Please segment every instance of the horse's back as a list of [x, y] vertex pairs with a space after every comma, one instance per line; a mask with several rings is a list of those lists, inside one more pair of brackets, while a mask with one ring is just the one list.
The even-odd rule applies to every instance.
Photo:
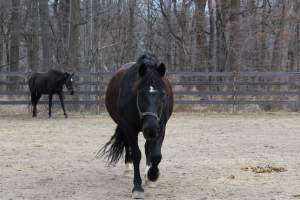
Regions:
[[29, 87], [31, 92], [37, 92], [43, 94], [48, 94], [47, 89], [47, 85], [49, 81], [49, 77], [52, 77], [48, 75], [52, 73], [50, 69], [48, 72], [44, 73], [35, 73], [30, 77], [29, 82]]

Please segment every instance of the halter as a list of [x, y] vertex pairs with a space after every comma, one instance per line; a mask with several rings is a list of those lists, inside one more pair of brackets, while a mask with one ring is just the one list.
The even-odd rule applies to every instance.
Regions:
[[137, 92], [136, 102], [137, 108], [139, 115], [140, 119], [142, 120], [144, 116], [151, 116], [155, 118], [156, 118], [156, 119], [159, 123], [160, 119], [159, 117], [156, 113], [152, 112], [142, 112], [139, 106], [138, 101], [138, 94]]

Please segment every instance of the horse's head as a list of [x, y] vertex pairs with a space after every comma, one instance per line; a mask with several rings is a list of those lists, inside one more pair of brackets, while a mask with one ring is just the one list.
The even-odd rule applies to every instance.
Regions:
[[152, 140], [159, 137], [160, 129], [160, 121], [163, 120], [163, 114], [167, 104], [167, 96], [164, 81], [163, 83], [163, 78], [165, 75], [166, 69], [164, 63], [152, 62], [146, 62], [144, 61], [139, 63], [139, 60], [137, 63], [139, 66], [139, 74], [140, 80], [137, 89], [137, 98], [136, 102], [138, 111], [142, 122], [142, 130], [144, 137], [148, 140]]
[[66, 83], [65, 81], [66, 85], [66, 86], [71, 95], [75, 94], [74, 93], [73, 84], [73, 79], [74, 73], [71, 74], [67, 72], [65, 72], [65, 77]]

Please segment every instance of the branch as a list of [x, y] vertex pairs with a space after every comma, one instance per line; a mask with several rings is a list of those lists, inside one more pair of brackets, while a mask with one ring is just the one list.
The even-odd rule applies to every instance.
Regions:
[[180, 45], [184, 51], [185, 55], [187, 55], [187, 51], [184, 45], [184, 43], [182, 39], [177, 35], [176, 35], [170, 22], [170, 20], [168, 16], [165, 11], [164, 6], [163, 0], [160, 0], [160, 4], [161, 12], [166, 21], [168, 28], [170, 33], [173, 37]]

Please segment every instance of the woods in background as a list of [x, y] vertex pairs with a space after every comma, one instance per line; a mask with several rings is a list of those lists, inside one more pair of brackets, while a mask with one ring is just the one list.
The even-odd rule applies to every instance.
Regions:
[[296, 0], [48, 0], [0, 0], [0, 71], [46, 71], [51, 68], [73, 71], [114, 71], [122, 64], [133, 61], [142, 53], [147, 50], [156, 53], [166, 64], [171, 71], [300, 71], [300, 1]]

